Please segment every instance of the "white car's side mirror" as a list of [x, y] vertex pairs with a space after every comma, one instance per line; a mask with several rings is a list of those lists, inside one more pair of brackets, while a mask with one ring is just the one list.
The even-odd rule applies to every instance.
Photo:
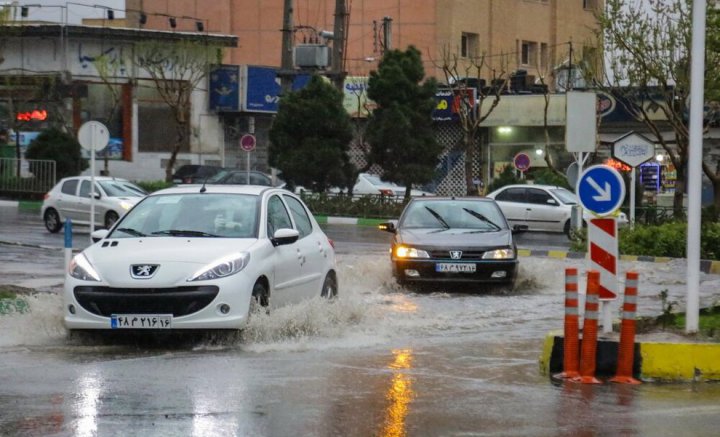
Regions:
[[299, 231], [294, 229], [285, 228], [281, 228], [276, 231], [271, 239], [272, 245], [276, 246], [294, 243], [299, 237]]
[[109, 231], [106, 229], [98, 229], [100, 230], [96, 230], [91, 234], [91, 238], [94, 243], [99, 241], [103, 239], [108, 235]]

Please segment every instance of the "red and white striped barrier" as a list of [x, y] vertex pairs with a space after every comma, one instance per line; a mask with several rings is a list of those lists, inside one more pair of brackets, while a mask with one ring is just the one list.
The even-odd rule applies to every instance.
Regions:
[[590, 220], [588, 227], [589, 258], [590, 264], [589, 269], [598, 271], [600, 275], [599, 286], [599, 299], [604, 302], [602, 310], [603, 332], [608, 333], [612, 331], [612, 324], [610, 307], [607, 301], [616, 300], [618, 287], [617, 273], [618, 255], [617, 220], [613, 218], [595, 218]]

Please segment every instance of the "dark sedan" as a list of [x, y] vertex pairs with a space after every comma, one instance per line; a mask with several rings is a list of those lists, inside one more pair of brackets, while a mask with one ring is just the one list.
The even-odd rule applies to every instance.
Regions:
[[512, 286], [517, 275], [518, 266], [517, 249], [513, 237], [514, 232], [524, 231], [524, 226], [511, 230], [504, 215], [494, 200], [489, 198], [469, 197], [465, 198], [415, 197], [405, 208], [399, 220], [381, 224], [379, 228], [395, 234], [392, 242], [391, 255], [393, 275], [400, 284], [429, 282], [502, 284]]

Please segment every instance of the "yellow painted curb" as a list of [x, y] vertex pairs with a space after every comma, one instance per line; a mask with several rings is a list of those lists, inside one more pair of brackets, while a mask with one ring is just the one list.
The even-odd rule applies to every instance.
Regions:
[[620, 255], [620, 260], [625, 261], [636, 261], [638, 260], [638, 256], [634, 255]]
[[567, 251], [553, 250], [549, 250], [548, 252], [548, 256], [552, 258], [565, 259], [567, 256]]
[[550, 371], [550, 363], [555, 340], [555, 336], [562, 335], [562, 332], [556, 331], [558, 332], [549, 332], [546, 336], [544, 342], [543, 347], [539, 361], [540, 373], [543, 375], [548, 375]]
[[711, 264], [710, 269], [710, 273], [713, 274], [720, 274], [720, 262], [718, 261], [712, 261]]
[[641, 374], [643, 378], [649, 378], [674, 381], [681, 380], [687, 381], [696, 380], [720, 380], [720, 344], [696, 343], [648, 343], [641, 343], [640, 352], [642, 357]]
[[531, 251], [527, 249], [518, 249], [518, 255], [521, 256], [527, 257], [531, 255]]

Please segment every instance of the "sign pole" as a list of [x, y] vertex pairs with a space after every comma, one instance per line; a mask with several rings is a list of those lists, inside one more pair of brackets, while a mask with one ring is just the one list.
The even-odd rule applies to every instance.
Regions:
[[92, 146], [90, 151], [91, 159], [90, 168], [91, 176], [90, 183], [91, 181], [90, 196], [90, 237], [92, 242], [92, 234], [94, 231], [95, 221], [95, 147], [97, 143], [97, 138], [96, 129], [93, 128], [91, 131]]
[[247, 185], [250, 185], [250, 156], [251, 152], [250, 151], [246, 151], [246, 169]]
[[631, 171], [631, 179], [630, 202], [630, 227], [634, 229], [635, 219], [636, 192], [636, 176], [637, 168], [633, 167]]

